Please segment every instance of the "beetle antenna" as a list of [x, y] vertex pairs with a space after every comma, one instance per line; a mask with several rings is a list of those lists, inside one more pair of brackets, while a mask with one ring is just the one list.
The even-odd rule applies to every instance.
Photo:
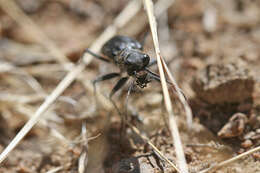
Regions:
[[151, 71], [147, 68], [145, 68], [145, 71], [148, 72], [148, 73], [152, 79], [156, 80], [156, 81], [160, 82], [160, 76], [157, 74]]
[[[145, 68], [145, 71], [148, 72], [148, 73], [152, 79], [154, 79], [159, 82], [161, 81], [160, 78], [161, 77], [157, 74], [151, 71], [147, 68]], [[166, 81], [167, 83], [172, 85], [173, 84], [166, 79]]]

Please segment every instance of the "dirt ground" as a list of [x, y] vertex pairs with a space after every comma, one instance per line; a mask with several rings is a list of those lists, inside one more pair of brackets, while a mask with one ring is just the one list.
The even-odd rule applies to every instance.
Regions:
[[[231, 0], [227, 1], [209, 0], [175, 0], [167, 11], [157, 17], [159, 38], [162, 54], [192, 108], [194, 121], [192, 130], [188, 130], [183, 108], [176, 97], [172, 94], [173, 106], [190, 172], [196, 173], [222, 161], [260, 145], [260, 0]], [[48, 110], [37, 124], [0, 166], [0, 173], [32, 173], [55, 172], [74, 173], [80, 170], [79, 165], [86, 165], [85, 173], [144, 173], [175, 172], [173, 168], [164, 160], [146, 143], [128, 127], [120, 139], [121, 120], [119, 114], [108, 99], [108, 95], [117, 79], [99, 83], [96, 97], [91, 82], [98, 76], [110, 72], [118, 72], [119, 68], [94, 58], [82, 73], [81, 78], [73, 82], [56, 102]], [[37, 37], [32, 26], [23, 27], [1, 9], [0, 16], [0, 152], [4, 149], [46, 98], [54, 89], [67, 73], [64, 67], [44, 45], [41, 36]], [[89, 47], [104, 30], [113, 23], [115, 18], [130, 1], [123, 0], [15, 0], [26, 15], [30, 17], [36, 25], [68, 58], [70, 62], [77, 63], [85, 48]], [[145, 89], [135, 88], [129, 99], [128, 114], [132, 121], [170, 161], [176, 163], [176, 156], [167, 120], [167, 115], [163, 101], [161, 85], [157, 82], [151, 82]], [[125, 27], [119, 29], [118, 34], [141, 40], [148, 31], [144, 49], [152, 58], [156, 58], [145, 10], [141, 9]], [[260, 173], [260, 151], [216, 170], [217, 173]], [[125, 100], [128, 86], [126, 86], [113, 97], [121, 112], [125, 113]], [[83, 154], [87, 157], [83, 163], [79, 164]], [[156, 65], [151, 70], [158, 73]], [[21, 15], [15, 17], [19, 22]]]

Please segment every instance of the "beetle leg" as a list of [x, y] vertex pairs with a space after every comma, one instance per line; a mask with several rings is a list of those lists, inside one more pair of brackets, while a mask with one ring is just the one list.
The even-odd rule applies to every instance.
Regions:
[[124, 133], [125, 133], [126, 119], [120, 111], [116, 104], [112, 98], [112, 97], [118, 90], [122, 88], [125, 83], [127, 82], [128, 78], [129, 77], [124, 77], [120, 79], [116, 84], [112, 90], [109, 96], [109, 98], [112, 103], [117, 111], [121, 118], [121, 128], [120, 139], [121, 141]]
[[93, 85], [96, 85], [96, 83], [106, 80], [107, 80], [120, 76], [120, 73], [108, 73], [110, 74], [106, 74], [101, 76], [97, 78], [93, 81]]
[[87, 48], [86, 48], [84, 52], [84, 53], [88, 53], [96, 58], [105, 62], [110, 63], [111, 61], [110, 60], [99, 55], [91, 51]]
[[145, 71], [148, 72], [149, 76], [149, 78], [150, 76], [152, 80], [153, 79], [159, 82], [161, 81], [160, 78], [161, 77], [157, 74], [151, 71], [147, 68], [145, 68]]
[[135, 84], [133, 80], [128, 89], [128, 90], [125, 102], [125, 118], [124, 116], [126, 122], [127, 120], [128, 106], [128, 101], [131, 93]]
[[121, 88], [122, 88], [123, 85], [127, 82], [128, 78], [129, 77], [124, 77], [120, 79], [116, 84], [112, 90], [109, 96], [110, 101], [111, 100], [113, 95]]
[[110, 74], [103, 75], [97, 78], [92, 82], [94, 87], [94, 91], [96, 94], [96, 83], [106, 80], [107, 80], [120, 76], [120, 73], [108, 73]]
[[94, 88], [94, 92], [96, 105], [97, 107], [98, 103], [96, 95], [96, 85], [97, 83], [102, 81], [107, 80], [120, 76], [120, 73], [108, 73], [110, 74], [103, 75], [98, 77], [93, 81], [92, 82]]

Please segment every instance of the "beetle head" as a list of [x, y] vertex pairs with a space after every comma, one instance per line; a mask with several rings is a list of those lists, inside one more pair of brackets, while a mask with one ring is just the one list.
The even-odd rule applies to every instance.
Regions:
[[128, 49], [128, 53], [126, 57], [125, 58], [124, 62], [126, 69], [127, 67], [127, 72], [129, 75], [133, 75], [142, 70], [149, 64], [150, 58], [148, 55], [142, 52], [134, 50]]

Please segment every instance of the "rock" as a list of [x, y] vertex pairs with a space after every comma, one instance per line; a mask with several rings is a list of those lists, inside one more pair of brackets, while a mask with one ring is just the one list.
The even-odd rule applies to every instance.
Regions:
[[222, 138], [230, 138], [238, 136], [244, 133], [245, 125], [248, 121], [248, 119], [246, 115], [242, 113], [236, 113], [229, 119], [228, 123], [224, 125], [218, 133], [218, 136]]
[[250, 148], [253, 144], [254, 143], [250, 140], [245, 140], [245, 141], [241, 143], [241, 146], [244, 148]]
[[252, 95], [255, 81], [247, 68], [239, 66], [233, 63], [228, 64], [208, 65], [206, 68], [199, 72], [195, 78], [192, 83], [192, 87], [196, 93], [197, 96], [204, 101], [211, 104], [237, 103], [244, 101], [244, 100], [252, 98]]

